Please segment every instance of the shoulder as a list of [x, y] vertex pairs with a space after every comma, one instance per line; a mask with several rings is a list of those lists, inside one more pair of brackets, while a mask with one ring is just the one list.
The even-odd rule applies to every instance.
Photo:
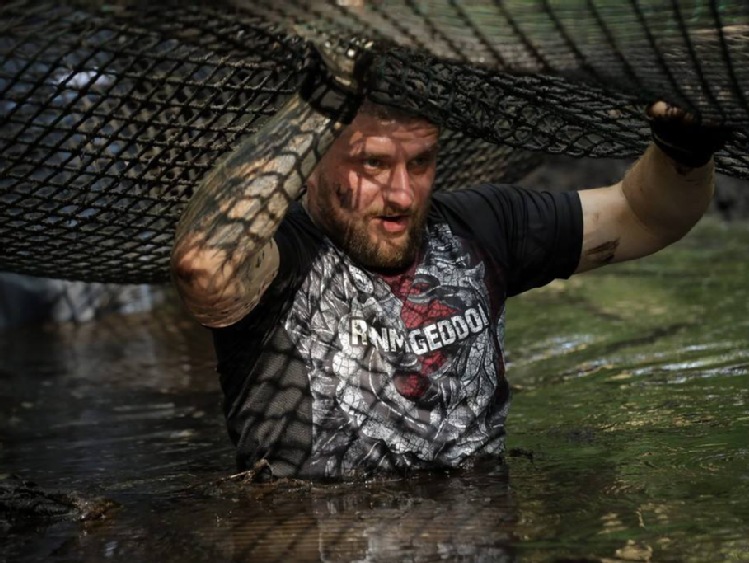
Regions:
[[442, 217], [448, 222], [452, 222], [469, 227], [482, 225], [486, 221], [492, 224], [500, 223], [509, 226], [518, 221], [522, 223], [530, 219], [554, 219], [561, 216], [574, 220], [581, 219], [581, 208], [579, 194], [573, 191], [561, 192], [540, 191], [509, 184], [483, 184], [447, 192], [439, 192], [434, 195], [433, 202], [434, 213]]
[[321, 232], [312, 221], [310, 217], [300, 202], [296, 201], [289, 205], [287, 213], [281, 223], [278, 231], [289, 236], [295, 236], [316, 243], [322, 240], [323, 236]]
[[301, 203], [295, 201], [290, 207], [274, 236], [280, 256], [280, 275], [289, 274], [295, 271], [302, 270], [306, 267], [324, 244], [325, 236], [313, 222]]
[[455, 207], [476, 206], [487, 204], [494, 206], [501, 205], [511, 206], [520, 202], [537, 200], [541, 199], [564, 200], [571, 198], [579, 198], [577, 192], [571, 191], [550, 192], [550, 191], [530, 189], [513, 184], [481, 184], [473, 186], [469, 186], [455, 190], [445, 191], [440, 191], [434, 194], [434, 202], [439, 206]]
[[512, 185], [498, 185], [486, 184], [451, 192], [434, 194], [434, 220], [445, 222], [455, 234], [478, 243], [481, 249], [510, 271], [511, 294], [518, 293], [528, 287], [541, 285], [554, 277], [568, 277], [578, 262], [582, 243], [582, 209], [578, 192], [551, 192], [534, 190]]
[[515, 185], [505, 184], [483, 184], [450, 191], [443, 191], [434, 193], [432, 211], [435, 217], [446, 222], [454, 229], [474, 233], [482, 230], [484, 226], [495, 228], [498, 223], [505, 224], [534, 197], [532, 190], [525, 189]]
[[526, 197], [527, 190], [514, 185], [504, 184], [481, 184], [450, 191], [442, 191], [435, 193], [433, 200], [436, 211], [449, 214], [475, 212], [480, 215], [487, 212], [496, 211], [501, 208], [511, 206], [513, 201]]

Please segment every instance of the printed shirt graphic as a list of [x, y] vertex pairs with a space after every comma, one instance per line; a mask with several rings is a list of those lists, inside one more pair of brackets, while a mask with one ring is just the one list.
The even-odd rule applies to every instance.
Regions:
[[453, 235], [446, 224], [430, 225], [423, 256], [412, 273], [390, 278], [371, 274], [356, 266], [331, 243], [317, 257], [284, 320], [284, 327], [306, 363], [312, 398], [313, 435], [311, 468], [315, 474], [332, 476], [359, 471], [447, 466], [456, 466], [467, 457], [476, 454], [498, 454], [503, 448], [504, 424], [508, 403], [508, 387], [505, 380], [502, 346], [504, 331], [503, 298], [496, 272], [467, 242]]
[[397, 277], [382, 277], [360, 269], [324, 236], [299, 204], [293, 204], [275, 236], [281, 257], [279, 273], [256, 308], [235, 325], [213, 330], [229, 434], [236, 447], [238, 469], [248, 469], [261, 460], [268, 461], [275, 476], [340, 477], [378, 470], [418, 469], [460, 465], [467, 457], [498, 454], [503, 448], [504, 424], [509, 398], [503, 360], [504, 300], [555, 279], [569, 277], [578, 265], [582, 243], [582, 210], [577, 193], [536, 192], [512, 186], [483, 185], [434, 195], [422, 252], [414, 270]]

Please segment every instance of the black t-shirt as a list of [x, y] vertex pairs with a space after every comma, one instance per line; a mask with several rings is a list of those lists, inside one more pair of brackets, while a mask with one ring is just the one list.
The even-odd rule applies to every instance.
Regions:
[[412, 269], [398, 276], [383, 276], [360, 268], [315, 227], [301, 205], [293, 205], [276, 234], [280, 257], [280, 272], [255, 309], [237, 324], [213, 331], [229, 433], [237, 448], [238, 468], [249, 468], [262, 458], [268, 461], [274, 476], [339, 477], [368, 472], [458, 466], [468, 457], [500, 454], [504, 447], [504, 424], [510, 400], [503, 355], [505, 299], [558, 278], [569, 278], [578, 264], [582, 242], [582, 214], [578, 194], [535, 192], [513, 186], [485, 186], [434, 195], [419, 260]]

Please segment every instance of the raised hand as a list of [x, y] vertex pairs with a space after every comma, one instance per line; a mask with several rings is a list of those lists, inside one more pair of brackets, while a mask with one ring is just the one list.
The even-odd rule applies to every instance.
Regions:
[[253, 135], [244, 139], [206, 175], [179, 222], [172, 254], [173, 278], [186, 306], [199, 321], [209, 326], [225, 326], [241, 319], [256, 305], [278, 272], [279, 258], [274, 236], [291, 202], [302, 195], [307, 177], [345, 126], [355, 116], [363, 97], [364, 79], [368, 65], [367, 43], [355, 41], [339, 42], [323, 35], [308, 32], [315, 41], [309, 56], [308, 76], [300, 93], [290, 98], [281, 111], [271, 118]]
[[311, 48], [307, 58], [308, 77], [301, 89], [300, 95], [316, 110], [340, 122], [350, 122], [356, 114], [366, 92], [368, 71], [372, 60], [372, 42], [364, 39], [338, 39], [310, 27], [300, 25], [295, 28], [298, 34], [309, 42]]
[[714, 153], [718, 151], [723, 147], [730, 136], [730, 130], [715, 124], [700, 123], [693, 115], [678, 107], [669, 104], [663, 101], [658, 101], [648, 107], [646, 111], [650, 125], [654, 143], [679, 166], [689, 169], [704, 166], [710, 161]]

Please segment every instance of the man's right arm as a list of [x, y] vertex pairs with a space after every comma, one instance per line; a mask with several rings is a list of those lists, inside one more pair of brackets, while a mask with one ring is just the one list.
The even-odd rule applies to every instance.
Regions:
[[[306, 85], [302, 93], [292, 97], [278, 114], [268, 120], [258, 132], [244, 140], [203, 179], [177, 226], [171, 258], [172, 277], [186, 307], [199, 322], [210, 327], [228, 326], [240, 320], [253, 309], [278, 273], [280, 259], [274, 236], [291, 202], [300, 196], [307, 177], [343, 128], [354, 116], [361, 98], [354, 94], [361, 86], [359, 79], [366, 70], [348, 47], [345, 59], [335, 68], [328, 68], [324, 78]], [[332, 59], [323, 53], [326, 64], [330, 65]]]
[[245, 140], [207, 175], [191, 200], [177, 227], [171, 262], [174, 282], [187, 308], [200, 323], [213, 327], [227, 326], [243, 318], [256, 304], [278, 272], [279, 256], [273, 237], [291, 202], [299, 197], [306, 178], [343, 124], [318, 112], [298, 95], [291, 98], [284, 108], [253, 136]]

